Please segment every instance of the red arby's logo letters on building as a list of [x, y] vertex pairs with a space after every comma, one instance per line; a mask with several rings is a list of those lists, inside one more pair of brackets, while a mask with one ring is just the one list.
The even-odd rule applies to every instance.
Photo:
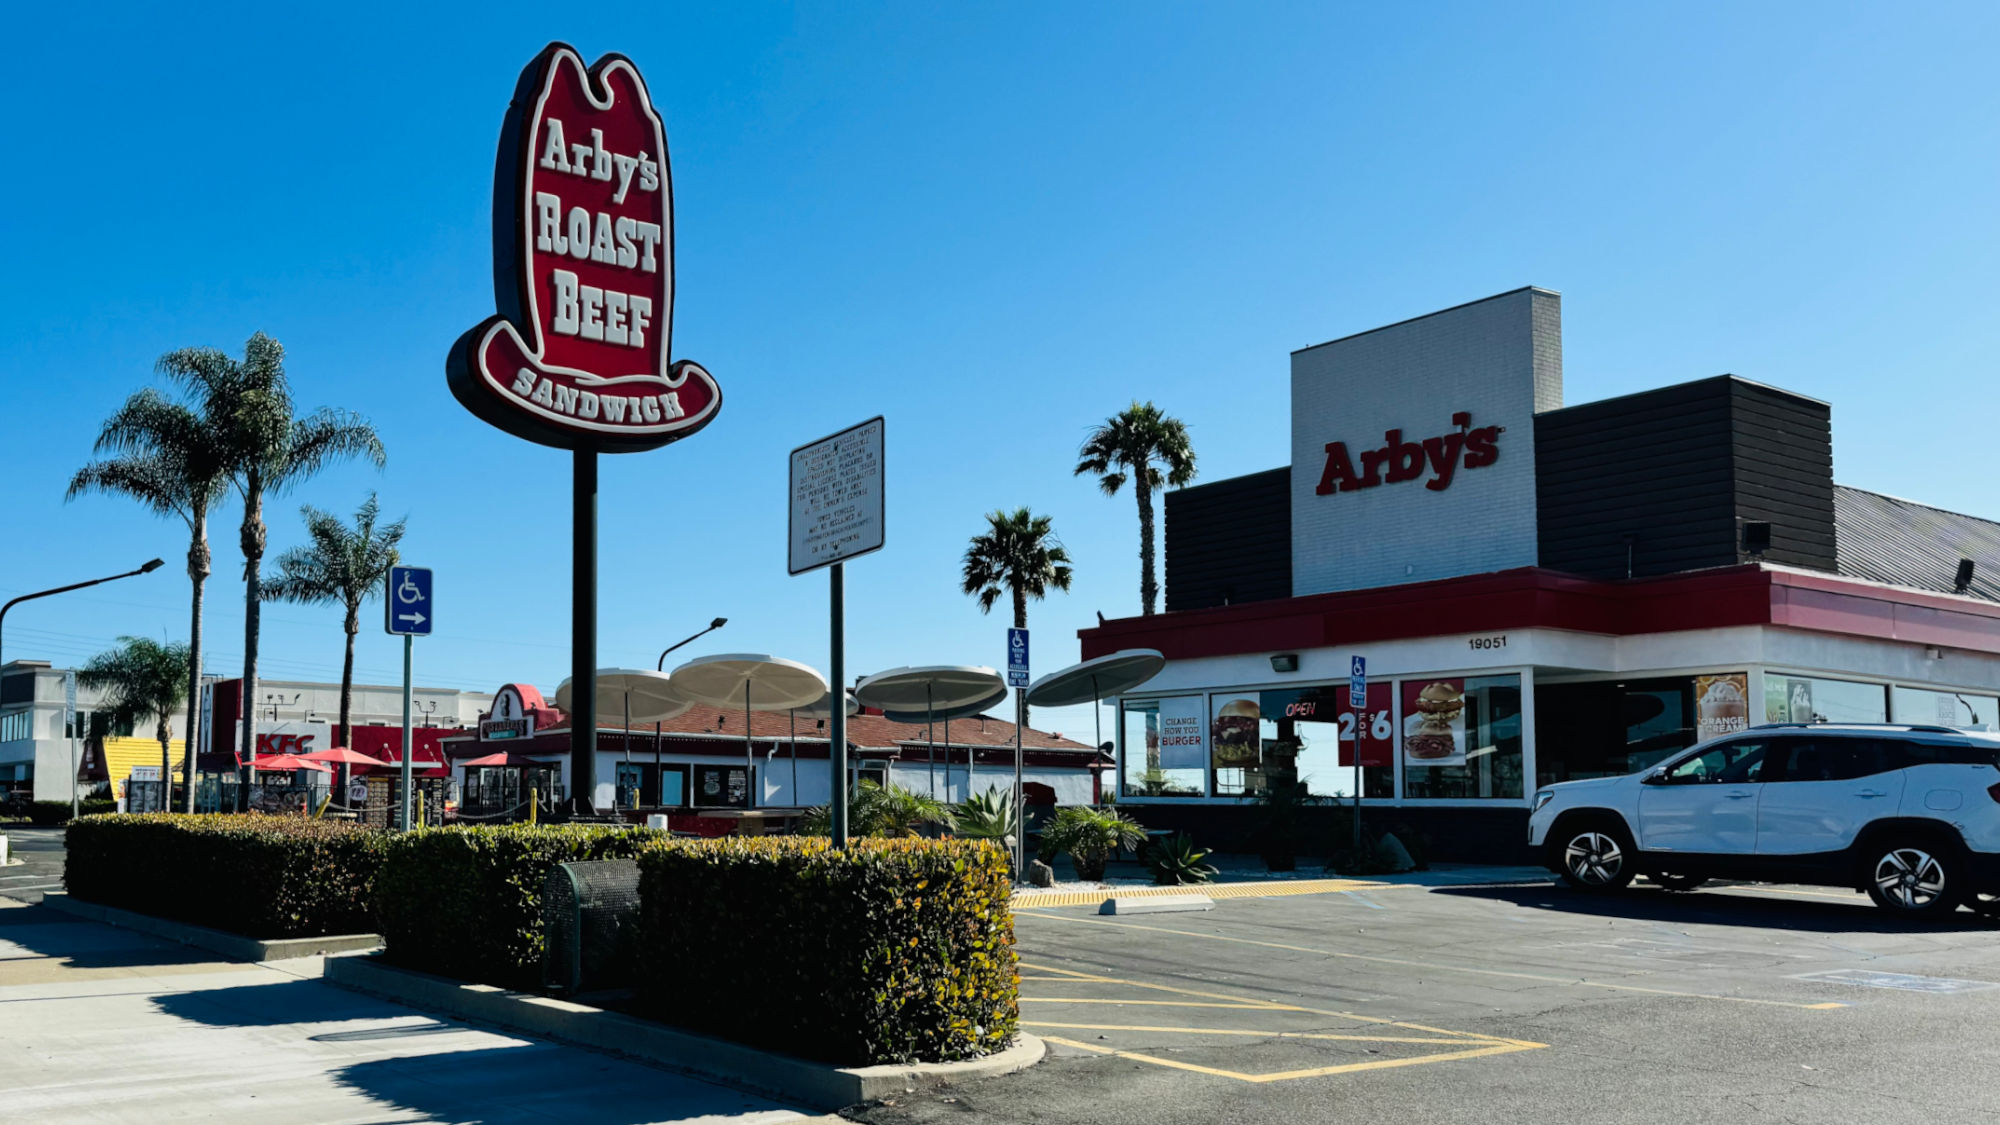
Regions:
[[454, 395], [479, 417], [520, 437], [561, 448], [621, 452], [647, 450], [689, 435], [712, 419], [721, 405], [720, 388], [699, 364], [669, 359], [673, 294], [673, 214], [665, 129], [636, 66], [621, 55], [607, 55], [586, 70], [576, 50], [557, 42], [544, 49], [523, 72], [502, 131], [493, 199], [496, 314], [459, 338], [447, 365]]
[[1331, 442], [1324, 446], [1326, 458], [1316, 494], [1325, 495], [1426, 478], [1425, 487], [1433, 492], [1447, 489], [1461, 469], [1470, 471], [1490, 466], [1499, 458], [1498, 441], [1505, 428], [1496, 426], [1472, 428], [1470, 412], [1457, 412], [1452, 415], [1453, 430], [1438, 436], [1406, 441], [1400, 428], [1385, 431], [1383, 445], [1352, 456], [1345, 442]]

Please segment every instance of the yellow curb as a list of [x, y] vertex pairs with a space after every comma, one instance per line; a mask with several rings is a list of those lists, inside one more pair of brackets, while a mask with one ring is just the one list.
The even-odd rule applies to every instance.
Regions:
[[1374, 881], [1335, 878], [1322, 879], [1158, 887], [1122, 887], [1088, 891], [1064, 891], [1015, 890], [1010, 903], [1014, 909], [1028, 909], [1097, 904], [1108, 898], [1140, 898], [1196, 892], [1214, 899], [1271, 897], [1330, 893], [1386, 887], [1392, 885]]

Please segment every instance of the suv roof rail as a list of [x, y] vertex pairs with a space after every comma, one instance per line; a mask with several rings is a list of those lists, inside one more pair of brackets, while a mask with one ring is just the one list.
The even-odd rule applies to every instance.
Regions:
[[1933, 724], [1877, 722], [1819, 722], [1783, 721], [1758, 724], [1750, 729], [1781, 729], [1858, 728], [1891, 729], [1922, 733], [1961, 734], [1973, 733], [1964, 729]]

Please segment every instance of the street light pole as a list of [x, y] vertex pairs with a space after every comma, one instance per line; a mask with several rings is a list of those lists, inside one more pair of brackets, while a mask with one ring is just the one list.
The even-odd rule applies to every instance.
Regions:
[[[726, 625], [727, 618], [717, 617], [705, 628], [690, 636], [670, 646], [662, 652], [656, 665], [656, 671], [664, 671], [664, 662], [669, 654], [701, 637]], [[655, 720], [655, 758], [656, 792], [662, 806], [664, 806], [664, 782], [661, 770], [662, 735], [662, 721]]]
[[[149, 573], [165, 565], [162, 559], [154, 558], [134, 570], [18, 596], [0, 605], [0, 669], [4, 669], [4, 620], [7, 612], [19, 603], [85, 588], [108, 582]], [[72, 752], [71, 787], [74, 807], [76, 803], [76, 768]], [[163, 774], [163, 784], [171, 797], [171, 772]], [[191, 775], [186, 779], [191, 793], [194, 780]]]
[[[0, 638], [4, 637], [4, 621], [6, 613], [19, 603], [148, 573], [159, 568], [164, 564], [162, 559], [154, 558], [135, 570], [18, 596], [0, 605]], [[0, 640], [0, 666], [4, 666], [4, 642]]]

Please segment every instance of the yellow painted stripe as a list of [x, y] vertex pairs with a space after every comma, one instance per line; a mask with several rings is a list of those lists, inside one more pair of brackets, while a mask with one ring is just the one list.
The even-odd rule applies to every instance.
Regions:
[[1141, 898], [1180, 894], [1199, 893], [1213, 899], [1253, 898], [1332, 893], [1342, 891], [1379, 888], [1392, 885], [1373, 881], [1345, 879], [1302, 880], [1161, 887], [1125, 887], [1088, 891], [1062, 891], [1015, 890], [1009, 903], [1015, 909], [1027, 909], [1098, 904], [1109, 898]]
[[1829, 1010], [1848, 1006], [1844, 1004], [1804, 1003], [1736, 996], [1728, 996], [1596, 981], [1586, 979], [1471, 967], [1331, 950], [1146, 925], [1054, 914], [1031, 914], [1022, 917], [1058, 922], [1140, 930], [1214, 941], [1317, 955], [1325, 957], [1394, 965], [1425, 970], [1586, 987], [1604, 990], [1721, 1001], [1804, 1010]]
[[[1491, 1040], [1480, 1037], [1425, 1038], [1251, 1029], [1231, 1029], [1144, 1025], [1103, 1025], [1023, 1020], [1022, 1026], [1071, 1030], [1115, 1031], [1294, 1039], [1407, 1044], [1491, 1045]], [[1547, 1045], [1521, 1042], [1514, 1045], [1538, 1047]]]

